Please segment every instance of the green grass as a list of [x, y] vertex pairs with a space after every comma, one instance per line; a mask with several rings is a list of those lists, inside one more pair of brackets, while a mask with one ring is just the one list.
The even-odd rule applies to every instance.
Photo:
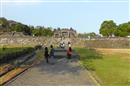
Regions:
[[34, 51], [35, 49], [31, 47], [13, 47], [15, 48], [11, 47], [13, 48], [7, 47], [4, 47], [0, 48], [0, 66], [2, 64], [11, 63], [15, 61], [16, 60], [18, 60], [16, 59], [22, 56], [26, 55]]
[[80, 61], [82, 65], [90, 71], [95, 78], [99, 81], [102, 86], [130, 86], [130, 60], [124, 57], [130, 57], [130, 54], [120, 53], [107, 54], [103, 54], [103, 55], [98, 52], [94, 51], [96, 50], [91, 50], [83, 48], [78, 48], [74, 49], [80, 54], [80, 59], [81, 57]]
[[7, 54], [7, 53], [11, 53], [23, 50], [25, 48], [0, 48], [0, 55]]

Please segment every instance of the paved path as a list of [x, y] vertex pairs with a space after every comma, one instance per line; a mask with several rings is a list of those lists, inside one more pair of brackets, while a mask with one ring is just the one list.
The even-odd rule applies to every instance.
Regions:
[[70, 61], [67, 60], [69, 59], [63, 58], [59, 59], [51, 59], [51, 62], [53, 62], [53, 64], [48, 64], [44, 61], [37, 65], [31, 68], [22, 74], [23, 75], [18, 76], [18, 78], [14, 80], [10, 83], [9, 83], [5, 86], [96, 86], [93, 81], [88, 74], [85, 69], [82, 68], [79, 64], [78, 60], [74, 59], [73, 59]]

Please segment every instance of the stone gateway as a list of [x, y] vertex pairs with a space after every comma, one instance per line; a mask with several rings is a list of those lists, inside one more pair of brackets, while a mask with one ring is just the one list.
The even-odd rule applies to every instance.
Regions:
[[57, 38], [76, 38], [78, 36], [76, 30], [75, 30], [71, 28], [70, 29], [64, 28], [63, 29], [57, 28], [59, 29], [54, 29], [54, 37]]

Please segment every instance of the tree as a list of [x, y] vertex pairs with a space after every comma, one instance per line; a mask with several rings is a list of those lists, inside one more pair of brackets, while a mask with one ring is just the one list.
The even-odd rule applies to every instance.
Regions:
[[130, 22], [126, 23], [124, 23], [119, 25], [115, 33], [115, 35], [121, 37], [125, 37], [130, 35]]
[[1, 26], [0, 30], [3, 31], [8, 31], [9, 29], [9, 24], [8, 20], [2, 17], [1, 19], [0, 17], [0, 26]]
[[36, 27], [32, 30], [32, 34], [36, 36], [52, 36], [53, 34], [52, 28], [50, 27], [45, 28], [45, 27], [38, 26]]
[[27, 35], [31, 35], [31, 28], [29, 26], [19, 23], [14, 23], [16, 24], [12, 24], [10, 27], [11, 31], [22, 32]]
[[100, 31], [99, 29], [100, 34], [104, 35], [102, 36], [113, 37], [111, 36], [115, 34], [115, 31], [117, 28], [116, 22], [115, 24], [113, 20], [108, 20], [110, 21], [105, 21], [101, 24]]

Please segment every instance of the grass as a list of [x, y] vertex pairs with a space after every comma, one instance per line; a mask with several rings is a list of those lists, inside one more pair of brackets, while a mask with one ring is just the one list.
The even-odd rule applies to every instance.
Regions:
[[19, 52], [23, 50], [24, 49], [26, 48], [0, 48], [0, 59], [2, 59], [4, 55], [11, 53]]
[[76, 51], [80, 54], [81, 58], [80, 60], [81, 64], [91, 72], [94, 77], [98, 80], [101, 85], [102, 86], [130, 86], [130, 59], [126, 58], [129, 57], [130, 57], [130, 54], [129, 53], [125, 54], [127, 53], [118, 53], [120, 52], [116, 53], [102, 54], [101, 53], [96, 51], [97, 50], [90, 49], [80, 48], [76, 48]]
[[25, 46], [26, 47], [19, 47], [21, 46], [17, 47], [19, 46], [14, 47], [10, 46], [2, 46], [4, 47], [0, 47], [0, 64], [9, 63], [17, 59], [18, 57], [26, 55], [34, 51], [34, 48], [33, 47], [29, 47]]
[[25, 45], [27, 46], [23, 45], [0, 45], [0, 55], [4, 54], [11, 53], [23, 50], [24, 49], [31, 47], [35, 47], [33, 46]]

